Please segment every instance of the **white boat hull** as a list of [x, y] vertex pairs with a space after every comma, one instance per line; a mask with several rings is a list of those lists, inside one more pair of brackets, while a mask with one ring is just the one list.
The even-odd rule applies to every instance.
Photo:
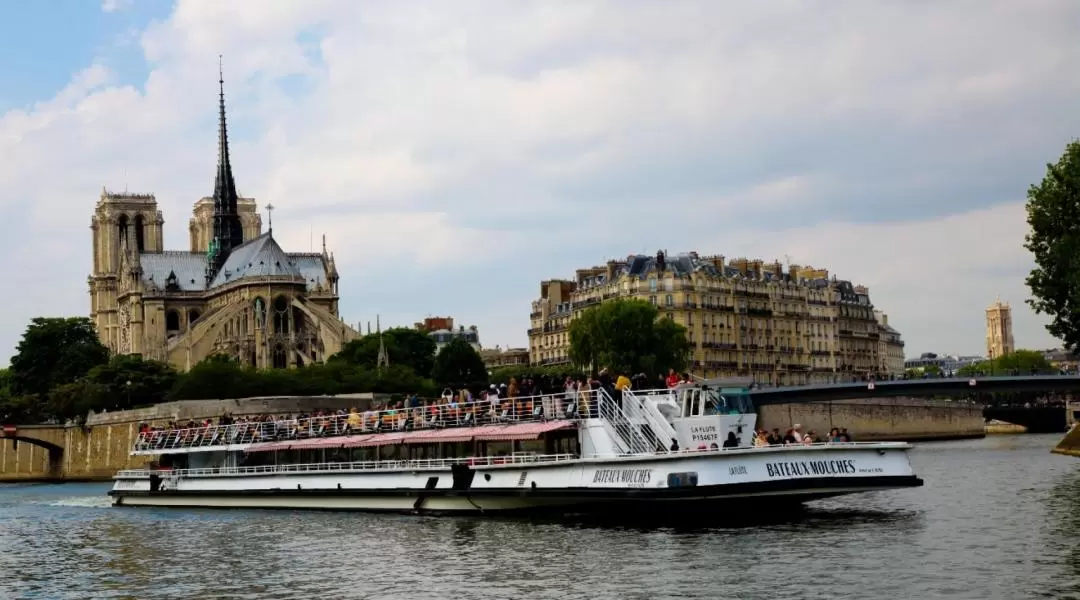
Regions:
[[922, 481], [913, 474], [907, 458], [908, 444], [872, 444], [810, 447], [778, 447], [611, 458], [589, 458], [550, 463], [519, 463], [452, 468], [348, 469], [348, 465], [323, 465], [327, 469], [303, 471], [287, 466], [262, 474], [240, 469], [178, 474], [120, 473], [110, 494], [118, 506], [149, 506], [352, 510], [427, 514], [550, 511], [565, 513], [592, 512], [652, 511], [667, 505], [681, 512], [709, 511], [722, 504], [747, 503], [752, 506], [799, 503], [831, 496], [922, 485]]

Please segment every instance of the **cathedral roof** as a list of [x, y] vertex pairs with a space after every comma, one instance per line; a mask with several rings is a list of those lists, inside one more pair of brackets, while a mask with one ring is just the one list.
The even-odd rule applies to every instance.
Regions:
[[285, 253], [268, 232], [231, 251], [222, 269], [207, 288], [205, 275], [207, 264], [207, 254], [201, 252], [169, 251], [154, 253], [141, 253], [139, 257], [145, 283], [162, 290], [167, 289], [171, 276], [175, 276], [176, 289], [183, 292], [204, 291], [250, 276], [274, 276], [302, 278], [309, 290], [325, 285], [328, 279], [326, 261], [321, 253]]
[[273, 238], [269, 231], [232, 249], [221, 268], [214, 278], [210, 286], [212, 288], [247, 277], [289, 277], [304, 278], [292, 257], [285, 253]]
[[176, 283], [180, 291], [201, 291], [205, 289], [207, 258], [205, 253], [196, 253], [181, 251], [167, 251], [159, 253], [140, 253], [140, 264], [142, 268], [144, 282], [151, 284], [158, 289], [165, 289], [171, 274], [175, 275]]

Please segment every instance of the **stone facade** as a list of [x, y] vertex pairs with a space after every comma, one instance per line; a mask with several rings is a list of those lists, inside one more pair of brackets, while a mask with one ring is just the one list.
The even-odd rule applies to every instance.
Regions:
[[881, 343], [882, 333], [867, 288], [829, 277], [827, 270], [791, 265], [785, 271], [780, 264], [744, 259], [725, 260], [724, 256], [700, 256], [693, 252], [671, 257], [659, 252], [655, 257], [637, 255], [595, 267], [577, 270], [575, 280], [554, 280], [541, 282], [541, 297], [532, 303], [529, 353], [531, 363], [538, 365], [568, 364], [570, 320], [585, 309], [614, 298], [640, 298], [656, 305], [661, 314], [686, 327], [693, 350], [690, 371], [708, 378], [750, 376], [758, 383], [781, 385], [833, 382], [872, 377], [884, 378], [894, 373], [896, 365], [880, 353], [902, 354], [903, 342], [894, 328], [886, 349]]

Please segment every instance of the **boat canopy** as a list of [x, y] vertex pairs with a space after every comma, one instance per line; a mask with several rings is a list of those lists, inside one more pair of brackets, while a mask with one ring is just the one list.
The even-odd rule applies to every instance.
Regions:
[[535, 440], [545, 433], [575, 426], [576, 422], [569, 420], [552, 420], [552, 421], [521, 423], [506, 425], [494, 425], [466, 428], [429, 429], [414, 431], [379, 433], [257, 443], [247, 446], [245, 452], [263, 452], [270, 451], [368, 447], [403, 444], [451, 443], [474, 441], [516, 441]]

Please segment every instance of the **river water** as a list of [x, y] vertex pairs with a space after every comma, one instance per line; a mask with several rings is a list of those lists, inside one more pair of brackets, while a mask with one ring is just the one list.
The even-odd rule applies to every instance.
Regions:
[[0, 597], [61, 599], [154, 598], [571, 599], [750, 598], [915, 598], [1080, 598], [1080, 460], [1048, 454], [1060, 435], [995, 436], [984, 440], [919, 444], [911, 457], [916, 470], [927, 482], [922, 488], [856, 496], [816, 503], [802, 516], [751, 525], [630, 527], [596, 523], [385, 516], [348, 513], [143, 509], [111, 507], [104, 495], [108, 484], [0, 485]]

